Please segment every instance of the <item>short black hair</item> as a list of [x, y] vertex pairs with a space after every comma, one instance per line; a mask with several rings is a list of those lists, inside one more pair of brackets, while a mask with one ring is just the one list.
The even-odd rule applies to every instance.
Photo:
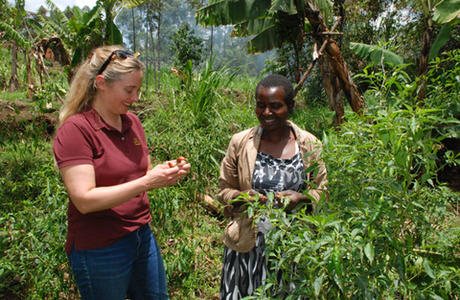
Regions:
[[255, 94], [256, 99], [257, 99], [260, 87], [264, 87], [268, 88], [273, 87], [281, 87], [284, 89], [285, 93], [285, 97], [284, 102], [285, 100], [286, 105], [292, 109], [293, 108], [294, 100], [294, 90], [291, 82], [284, 76], [277, 74], [272, 74], [264, 78], [258, 83], [256, 87]]

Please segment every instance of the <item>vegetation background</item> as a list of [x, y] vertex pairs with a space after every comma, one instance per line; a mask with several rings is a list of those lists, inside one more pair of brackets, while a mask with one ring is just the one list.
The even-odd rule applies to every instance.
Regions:
[[[190, 176], [178, 185], [149, 192], [153, 218], [151, 226], [161, 247], [166, 266], [171, 299], [218, 299], [222, 253], [221, 235], [226, 222], [217, 203], [203, 200], [216, 198], [219, 165], [232, 134], [257, 124], [253, 111], [255, 86], [260, 78], [271, 72], [285, 74], [295, 83], [311, 64], [312, 69], [298, 94], [293, 121], [322, 140], [329, 181], [329, 200], [321, 203], [313, 215], [302, 212], [290, 217], [280, 210], [252, 205], [247, 209], [254, 215], [267, 214], [278, 229], [266, 237], [272, 265], [296, 286], [288, 291], [277, 285], [274, 274], [252, 299], [273, 299], [281, 293], [290, 293], [288, 299], [303, 297], [314, 299], [346, 298], [369, 299], [457, 299], [460, 294], [459, 146], [460, 122], [459, 1], [386, 1], [233, 1], [241, 5], [255, 3], [251, 10], [236, 10], [226, 1], [131, 1], [99, 0], [93, 8], [69, 7], [62, 12], [50, 1], [36, 12], [25, 12], [23, 1], [9, 2], [0, 0], [0, 127], [0, 260], [0, 299], [79, 299], [63, 249], [66, 231], [67, 195], [54, 165], [51, 146], [58, 111], [66, 92], [73, 69], [95, 46], [103, 44], [123, 44], [132, 51], [138, 51], [148, 67], [140, 102], [134, 109], [143, 122], [154, 163], [184, 155], [193, 166]], [[337, 35], [333, 35], [365, 105], [364, 110], [356, 112], [339, 97], [345, 109], [341, 119], [326, 87], [324, 61], [311, 58], [316, 39], [321, 33], [299, 16], [301, 3], [317, 5], [329, 29], [341, 17]], [[302, 38], [281, 39], [277, 26], [293, 19], [301, 21]], [[53, 49], [53, 54], [45, 55], [48, 46]], [[230, 19], [218, 18], [223, 11]], [[264, 26], [253, 20], [264, 20]]]

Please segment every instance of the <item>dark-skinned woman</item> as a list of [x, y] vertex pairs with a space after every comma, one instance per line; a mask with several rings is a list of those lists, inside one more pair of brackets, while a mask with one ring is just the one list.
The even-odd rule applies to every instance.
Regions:
[[[300, 128], [288, 119], [294, 107], [294, 91], [291, 83], [286, 77], [279, 75], [270, 75], [259, 82], [255, 90], [256, 105], [255, 112], [259, 121], [259, 125], [233, 135], [221, 165], [219, 180], [219, 200], [230, 209], [229, 215], [240, 213], [242, 209], [231, 201], [244, 193], [249, 194], [254, 199], [266, 201], [268, 193], [273, 193], [278, 197], [289, 198], [289, 203], [286, 208], [289, 212], [302, 203], [311, 205], [310, 199], [319, 200], [327, 182], [325, 164], [318, 158], [322, 147], [320, 141], [312, 134]], [[264, 284], [267, 276], [267, 265], [265, 253], [265, 233], [273, 228], [269, 220], [262, 217], [254, 229], [247, 229], [249, 222], [230, 223], [224, 236], [225, 245], [220, 292], [220, 299], [239, 299], [250, 295], [260, 286]], [[317, 172], [305, 172], [312, 164], [317, 164]], [[312, 182], [315, 189], [308, 188], [307, 181]]]

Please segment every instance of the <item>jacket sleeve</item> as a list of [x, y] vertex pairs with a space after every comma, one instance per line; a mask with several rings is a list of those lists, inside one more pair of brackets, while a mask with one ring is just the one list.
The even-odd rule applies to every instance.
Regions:
[[235, 198], [241, 193], [239, 184], [238, 169], [238, 144], [236, 136], [234, 135], [231, 140], [229, 145], [225, 156], [222, 161], [220, 169], [218, 199], [222, 204], [227, 205], [229, 204], [229, 201]]

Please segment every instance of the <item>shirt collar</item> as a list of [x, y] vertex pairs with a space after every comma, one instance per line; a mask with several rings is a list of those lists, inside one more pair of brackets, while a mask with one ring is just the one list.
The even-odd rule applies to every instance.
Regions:
[[[97, 111], [92, 108], [82, 113], [88, 121], [92, 127], [96, 130], [100, 130], [103, 128], [108, 129], [106, 130], [116, 131], [116, 129], [106, 123], [100, 116], [97, 112]], [[122, 126], [122, 133], [126, 132], [132, 126], [132, 122], [130, 118], [125, 114], [121, 114]]]

